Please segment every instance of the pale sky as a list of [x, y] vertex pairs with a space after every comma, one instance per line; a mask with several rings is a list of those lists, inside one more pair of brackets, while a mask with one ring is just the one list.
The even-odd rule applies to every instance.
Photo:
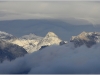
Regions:
[[18, 1], [14, 2], [10, 1], [6, 1], [4, 2], [0, 2], [0, 20], [9, 20], [24, 19], [58, 19], [66, 22], [69, 23], [80, 25], [81, 24], [87, 24], [92, 23], [93, 25], [100, 24], [100, 1], [79, 1], [81, 2], [77, 1], [45, 1], [47, 2], [43, 1]]

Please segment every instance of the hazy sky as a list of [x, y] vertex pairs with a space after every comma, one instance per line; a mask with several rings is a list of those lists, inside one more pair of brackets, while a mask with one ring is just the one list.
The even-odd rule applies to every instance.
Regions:
[[38, 1], [37, 2], [35, 1], [18, 1], [14, 2], [10, 1], [5, 1], [7, 2], [0, 2], [0, 20], [7, 20], [22, 19], [57, 19], [68, 22], [74, 24], [87, 24], [92, 23], [93, 25], [98, 24], [100, 24], [100, 2], [98, 1], [79, 1], [81, 2], [77, 1], [48, 1], [44, 2], [46, 1], [40, 1], [42, 2]]

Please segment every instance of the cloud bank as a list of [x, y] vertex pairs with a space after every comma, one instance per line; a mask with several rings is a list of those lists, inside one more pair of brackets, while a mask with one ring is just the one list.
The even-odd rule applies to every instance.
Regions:
[[20, 74], [20, 73], [37, 74], [100, 74], [100, 46], [98, 45], [96, 45], [91, 48], [87, 48], [86, 46], [82, 46], [78, 48], [74, 49], [73, 47], [70, 47], [71, 45], [70, 46], [66, 45], [67, 46], [54, 46], [48, 47], [42, 50], [31, 53], [33, 54], [28, 54], [25, 56], [17, 59], [11, 62], [6, 61], [1, 64], [0, 65], [0, 72], [1, 74], [6, 73], [6, 74], [11, 73], [16, 74], [16, 73]]
[[100, 24], [100, 20], [99, 22], [100, 17], [99, 13], [100, 11], [100, 2], [98, 1], [45, 1], [41, 2], [39, 1], [35, 2], [37, 1], [17, 1], [15, 2], [9, 1], [7, 2], [0, 2], [0, 20], [7, 20], [22, 19], [59, 19], [70, 23], [79, 25], [82, 24], [87, 24], [92, 23], [93, 25]]

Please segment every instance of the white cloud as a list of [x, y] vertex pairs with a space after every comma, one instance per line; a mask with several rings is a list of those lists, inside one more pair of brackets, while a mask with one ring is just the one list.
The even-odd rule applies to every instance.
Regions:
[[82, 46], [78, 48], [74, 49], [75, 48], [69, 47], [72, 45], [66, 46], [54, 46], [48, 47], [44, 49], [43, 49], [40, 51], [35, 52], [31, 54], [27, 54], [26, 56], [19, 58], [11, 62], [8, 62], [6, 61], [1, 64], [0, 65], [0, 71], [1, 75], [3, 73], [30, 73], [43, 74], [47, 73], [48, 74], [62, 74], [66, 73], [71, 74], [79, 74], [77, 73], [84, 74], [95, 74], [100, 73], [100, 62], [99, 64], [100, 60], [99, 61], [100, 57], [100, 46], [98, 44], [96, 45], [91, 48], [87, 48], [86, 46]]
[[[17, 19], [40, 19], [44, 18], [42, 19], [46, 18], [55, 19], [59, 19], [67, 22], [70, 18], [70, 21], [71, 19], [75, 19], [75, 20], [73, 23], [79, 22], [80, 21], [79, 20], [83, 20], [83, 19], [85, 20], [84, 24], [89, 23], [87, 22], [91, 22], [93, 24], [100, 24], [100, 20], [99, 22], [100, 17], [99, 12], [100, 14], [100, 2], [98, 2], [92, 1], [94, 2], [88, 1], [87, 2], [83, 1], [85, 2], [81, 1], [82, 2], [74, 1], [75, 2], [71, 1], [57, 1], [59, 2], [55, 1], [50, 1], [44, 2], [46, 1], [41, 2], [37, 1], [38, 2], [32, 1], [22, 1], [17, 2], [0, 2], [0, 12], [2, 11], [6, 14], [1, 17], [0, 16], [0, 20], [7, 20], [5, 19], [9, 20], [12, 19], [10, 20]], [[0, 15], [2, 15], [1, 13]], [[76, 20], [78, 20], [77, 22]], [[71, 23], [73, 22], [69, 22]], [[82, 23], [78, 23], [80, 24]], [[9, 14], [10, 13], [12, 14]]]

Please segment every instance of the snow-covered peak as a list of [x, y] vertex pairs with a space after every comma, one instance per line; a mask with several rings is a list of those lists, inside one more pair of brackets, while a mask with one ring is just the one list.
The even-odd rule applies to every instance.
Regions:
[[43, 37], [42, 42], [45, 41], [46, 42], [50, 42], [55, 43], [53, 42], [57, 43], [62, 41], [56, 34], [52, 32], [48, 32], [44, 38]]
[[58, 37], [55, 33], [51, 32], [48, 32], [46, 36], [38, 43], [37, 48], [38, 49], [39, 49], [43, 46], [58, 45], [61, 45], [59, 44], [63, 41], [59, 38]]
[[44, 37], [58, 37], [55, 33], [51, 32], [48, 32], [46, 36]]
[[29, 35], [25, 35], [20, 38], [24, 39], [28, 39], [33, 40], [33, 39], [40, 40], [44, 37], [41, 37], [34, 34], [30, 33]]
[[27, 52], [30, 53], [31, 53], [42, 48], [52, 45], [62, 45], [67, 43], [67, 41], [62, 41], [56, 34], [52, 32], [48, 32], [45, 37], [41, 37], [31, 33], [28, 35], [22, 36], [21, 38], [17, 38], [12, 35], [5, 32], [1, 32], [0, 30], [0, 37], [2, 41], [3, 39], [8, 42], [15, 44], [24, 48], [24, 50], [25, 48]]
[[0, 39], [9, 40], [13, 38], [14, 38], [14, 36], [8, 33], [1, 31], [0, 32]]
[[34, 51], [33, 49], [28, 52], [31, 53], [37, 50], [41, 50], [43, 48], [53, 45], [63, 45], [69, 42], [65, 41], [62, 41], [56, 34], [52, 32], [48, 32], [44, 38], [38, 42], [38, 44], [34, 47]]
[[58, 43], [62, 41], [56, 34], [52, 32], [48, 32], [46, 36], [42, 39], [40, 43], [49, 44], [47, 45], [56, 44], [60, 44]]
[[98, 36], [99, 38], [100, 34], [99, 32], [83, 32], [77, 36], [72, 36], [71, 40], [69, 41], [72, 42], [73, 42], [75, 46], [75, 47], [80, 46], [84, 44], [88, 47], [90, 47], [95, 44], [96, 44], [99, 39]]
[[98, 36], [100, 35], [96, 32], [84, 32], [80, 33], [80, 34], [76, 36], [72, 36], [71, 40], [79, 39], [88, 41], [92, 39], [96, 39], [97, 35]]

